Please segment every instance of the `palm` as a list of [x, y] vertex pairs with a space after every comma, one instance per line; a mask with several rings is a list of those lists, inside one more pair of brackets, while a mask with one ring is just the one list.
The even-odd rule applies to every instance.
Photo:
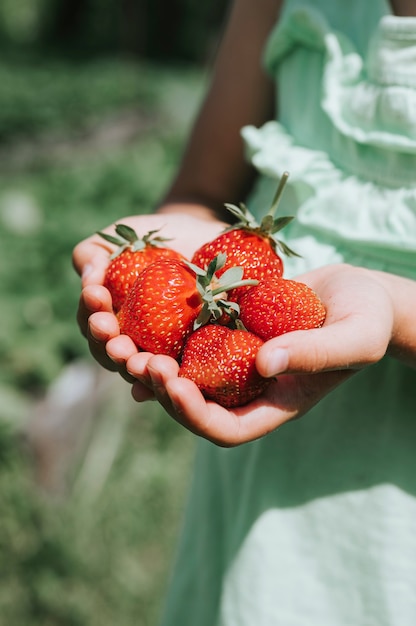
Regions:
[[[238, 445], [261, 437], [274, 430], [287, 421], [303, 415], [336, 386], [352, 374], [352, 371], [337, 371], [308, 375], [281, 375], [275, 379], [264, 394], [252, 402], [232, 410], [228, 410], [214, 402], [206, 401], [195, 385], [191, 381], [177, 377], [177, 365], [170, 359], [159, 357], [150, 357], [147, 368], [151, 376], [156, 397], [172, 417], [195, 434], [202, 436], [220, 445], [227, 446]], [[133, 388], [133, 394], [140, 394], [139, 383]]]

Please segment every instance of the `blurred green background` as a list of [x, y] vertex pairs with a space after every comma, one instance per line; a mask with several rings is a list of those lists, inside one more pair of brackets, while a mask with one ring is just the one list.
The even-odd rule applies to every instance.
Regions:
[[0, 626], [153, 626], [157, 624], [183, 510], [195, 442], [192, 436], [169, 419], [153, 402], [138, 406], [131, 400], [129, 386], [116, 375], [101, 370], [92, 360], [75, 322], [80, 283], [71, 266], [71, 250], [78, 241], [123, 216], [140, 212], [149, 213], [170, 179], [203, 92], [226, 3], [185, 0], [1, 0], [0, 9], [0, 281], [1, 288], [0, 369]]

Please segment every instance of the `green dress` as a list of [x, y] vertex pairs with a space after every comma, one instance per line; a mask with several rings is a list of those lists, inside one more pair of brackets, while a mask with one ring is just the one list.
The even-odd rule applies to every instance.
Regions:
[[[203, 440], [199, 441], [190, 496], [163, 620], [165, 626], [416, 626], [416, 372], [387, 357], [379, 363], [355, 375], [302, 418], [257, 441], [232, 449], [223, 449]], [[286, 278], [323, 264], [345, 262], [388, 271], [416, 279], [416, 18], [395, 18], [385, 0], [325, 0], [304, 2], [286, 1], [282, 18], [271, 35], [265, 51], [265, 64], [278, 83], [279, 122], [271, 121], [261, 128], [243, 128], [248, 155], [261, 174], [258, 185], [248, 204], [253, 211], [268, 209], [282, 171], [291, 172], [280, 211], [298, 216], [285, 231], [286, 240], [303, 258], [286, 259]]]

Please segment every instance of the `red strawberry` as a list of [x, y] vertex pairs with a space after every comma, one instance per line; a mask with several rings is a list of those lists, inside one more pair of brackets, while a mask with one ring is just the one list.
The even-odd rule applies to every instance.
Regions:
[[[283, 272], [283, 262], [279, 253], [282, 252], [288, 255], [296, 255], [284, 243], [275, 238], [275, 234], [293, 219], [292, 217], [283, 217], [275, 219], [273, 216], [288, 176], [286, 172], [280, 183], [270, 210], [259, 225], [243, 203], [239, 207], [229, 204], [225, 205], [239, 220], [212, 241], [205, 244], [194, 253], [192, 262], [202, 267], [206, 267], [213, 257], [224, 251], [228, 257], [222, 272], [233, 266], [239, 266], [243, 268], [245, 278], [261, 280], [270, 276], [281, 276]], [[234, 292], [229, 294], [229, 300], [238, 299], [238, 294]]]
[[111, 293], [114, 312], [119, 311], [128, 292], [139, 274], [149, 265], [158, 259], [169, 258], [183, 260], [183, 256], [174, 250], [163, 246], [163, 242], [168, 240], [154, 236], [159, 231], [150, 231], [141, 240], [132, 228], [123, 224], [117, 224], [115, 229], [118, 236], [117, 237], [101, 232], [97, 233], [108, 241], [118, 246], [117, 250], [110, 256], [111, 260], [106, 272], [104, 285]]
[[[236, 278], [240, 281], [241, 271], [237, 268], [232, 269], [219, 281], [215, 274], [216, 267], [221, 268], [226, 259], [222, 256], [215, 258], [206, 271], [191, 264], [174, 260], [163, 260], [152, 263], [137, 277], [132, 288], [128, 294], [118, 316], [121, 333], [129, 336], [140, 349], [157, 354], [166, 354], [176, 359], [180, 356], [184, 343], [193, 330], [213, 319], [220, 319], [225, 311], [230, 314], [237, 308], [235, 304], [226, 302], [223, 298], [225, 291], [239, 284], [245, 284], [245, 281], [233, 282]], [[227, 286], [224, 281], [229, 279], [232, 281]]]
[[260, 376], [255, 366], [256, 355], [263, 342], [260, 338], [253, 334], [244, 330], [232, 329], [215, 324], [207, 324], [196, 331], [190, 336], [185, 345], [179, 376], [193, 380], [205, 397], [211, 399], [227, 408], [231, 408], [243, 405], [253, 400], [265, 390], [271, 381]]
[[324, 322], [326, 314], [325, 306], [314, 291], [302, 282], [281, 278], [263, 280], [257, 285], [250, 288], [242, 294], [238, 301], [240, 309], [240, 320], [247, 329], [260, 337], [265, 341], [282, 334], [297, 330], [306, 330], [320, 327]]

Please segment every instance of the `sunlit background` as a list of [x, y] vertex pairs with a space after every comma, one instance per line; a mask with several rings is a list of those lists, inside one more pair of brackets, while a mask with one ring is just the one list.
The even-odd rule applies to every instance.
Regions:
[[1, 296], [0, 357], [0, 626], [156, 626], [181, 519], [195, 439], [173, 422], [153, 403], [138, 406], [131, 400], [129, 386], [115, 375], [97, 368], [74, 322], [80, 284], [71, 266], [71, 250], [78, 241], [125, 215], [150, 212], [170, 179], [203, 91], [224, 11], [224, 2], [189, 0], [2, 0], [0, 4], [0, 276]]

